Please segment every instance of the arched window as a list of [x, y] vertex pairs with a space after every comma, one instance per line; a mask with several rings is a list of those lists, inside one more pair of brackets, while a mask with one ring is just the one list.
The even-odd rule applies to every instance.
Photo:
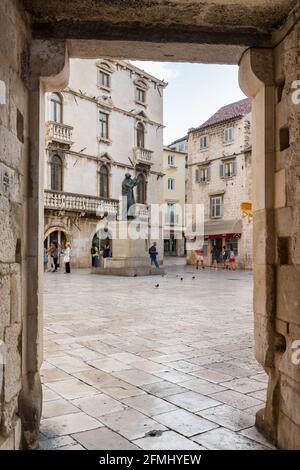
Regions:
[[109, 169], [107, 165], [103, 164], [100, 166], [99, 175], [99, 193], [100, 197], [103, 197], [108, 198], [109, 196]]
[[50, 98], [50, 120], [58, 123], [62, 123], [62, 99], [60, 94], [56, 93], [51, 93]]
[[140, 173], [138, 176], [137, 193], [137, 203], [142, 204], [146, 204], [146, 197], [147, 187], [146, 178], [144, 174]]
[[51, 184], [50, 186], [52, 191], [62, 191], [62, 162], [61, 158], [57, 155], [54, 155], [51, 160], [50, 166], [51, 170]]
[[144, 125], [140, 122], [138, 122], [136, 126], [136, 135], [137, 147], [142, 148], [144, 148], [145, 140], [145, 132]]

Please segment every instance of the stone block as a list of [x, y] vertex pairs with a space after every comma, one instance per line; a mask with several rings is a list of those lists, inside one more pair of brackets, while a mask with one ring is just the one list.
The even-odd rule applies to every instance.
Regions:
[[18, 267], [17, 268], [14, 272], [12, 272], [10, 279], [10, 287], [11, 291], [10, 300], [10, 319], [11, 323], [20, 323], [21, 321], [21, 279], [19, 271], [19, 265], [14, 265]]
[[279, 208], [274, 211], [275, 221], [275, 226], [276, 232], [279, 237], [289, 237], [291, 234], [291, 232], [293, 224], [293, 212], [291, 207], [285, 207], [283, 208]]
[[274, 315], [275, 301], [275, 267], [273, 266], [258, 264], [254, 263], [254, 278], [253, 301], [253, 306], [255, 314], [258, 314], [270, 318]]
[[281, 208], [286, 206], [286, 181], [285, 170], [283, 169], [276, 172], [275, 173], [275, 190], [274, 207], [277, 208]]
[[13, 324], [13, 325], [6, 327], [4, 340], [6, 347], [7, 354], [6, 357], [6, 363], [4, 369], [4, 397], [6, 402], [8, 402], [20, 391], [21, 387], [21, 359], [19, 349], [19, 345], [21, 330], [21, 324]]
[[277, 444], [280, 449], [287, 450], [300, 450], [300, 428], [291, 418], [286, 416], [281, 410], [278, 417], [277, 433]]
[[10, 262], [14, 262], [15, 258], [15, 242], [16, 236], [13, 231], [11, 225], [11, 217], [10, 204], [8, 199], [0, 194], [0, 218], [1, 222], [0, 239], [0, 262], [4, 262], [6, 263]]
[[296, 324], [300, 325], [300, 294], [299, 290], [300, 282], [300, 271], [291, 265], [283, 265], [277, 267], [277, 308], [276, 317], [284, 321], [296, 323]]
[[256, 211], [254, 212], [253, 225], [253, 257], [255, 264], [273, 264], [275, 261], [275, 244], [274, 221], [274, 213], [272, 209], [263, 209], [265, 210]]
[[0, 333], [10, 322], [10, 278], [9, 274], [5, 275], [1, 275], [1, 272], [0, 275], [0, 328]]
[[254, 322], [255, 351], [255, 356], [258, 362], [264, 367], [269, 367], [273, 365], [274, 359], [274, 327], [271, 319], [261, 315], [255, 313]]

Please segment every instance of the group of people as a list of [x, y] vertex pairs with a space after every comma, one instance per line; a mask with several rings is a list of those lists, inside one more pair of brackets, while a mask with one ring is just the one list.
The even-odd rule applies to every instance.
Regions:
[[[96, 243], [94, 243], [91, 249], [92, 265], [92, 267], [99, 267], [100, 254], [99, 249]], [[109, 240], [108, 238], [105, 242], [103, 249], [102, 255], [104, 259], [111, 257], [112, 257], [112, 252], [111, 245]]]
[[63, 262], [65, 273], [69, 274], [71, 272], [71, 268], [70, 264], [71, 260], [71, 244], [68, 242], [65, 243], [64, 248], [62, 248], [59, 246], [57, 241], [52, 241], [49, 248], [44, 247], [44, 270], [45, 272], [49, 271], [49, 257], [51, 260], [51, 271], [56, 273], [59, 267], [60, 267], [61, 261]]
[[[211, 252], [212, 258], [212, 264], [213, 268], [218, 269], [218, 263], [222, 263], [224, 269], [235, 270], [235, 254], [232, 245], [228, 249], [224, 245], [222, 251], [216, 246], [214, 246]], [[205, 269], [204, 260], [204, 251], [203, 247], [202, 247], [195, 250], [196, 260], [196, 268], [198, 271], [200, 265], [201, 269]]]

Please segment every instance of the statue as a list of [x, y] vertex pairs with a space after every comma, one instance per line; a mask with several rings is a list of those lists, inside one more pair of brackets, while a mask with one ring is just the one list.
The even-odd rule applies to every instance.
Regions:
[[123, 215], [122, 219], [134, 219], [135, 217], [133, 213], [132, 212], [135, 204], [135, 200], [134, 196], [133, 189], [138, 183], [138, 177], [132, 177], [130, 173], [126, 173], [124, 179], [122, 183], [122, 195]]

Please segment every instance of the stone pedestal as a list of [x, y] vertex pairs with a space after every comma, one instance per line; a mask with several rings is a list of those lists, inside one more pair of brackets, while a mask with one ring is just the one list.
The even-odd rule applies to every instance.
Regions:
[[133, 232], [131, 222], [123, 221], [118, 223], [118, 229], [116, 234], [116, 238], [112, 240], [112, 252], [113, 256], [110, 258], [105, 258], [102, 267], [94, 268], [90, 271], [94, 274], [114, 275], [123, 276], [137, 276], [160, 275], [164, 274], [164, 268], [162, 267], [157, 268], [151, 264], [150, 258], [148, 253], [146, 250], [146, 240], [141, 238], [133, 239], [132, 234], [130, 237], [130, 231]]

